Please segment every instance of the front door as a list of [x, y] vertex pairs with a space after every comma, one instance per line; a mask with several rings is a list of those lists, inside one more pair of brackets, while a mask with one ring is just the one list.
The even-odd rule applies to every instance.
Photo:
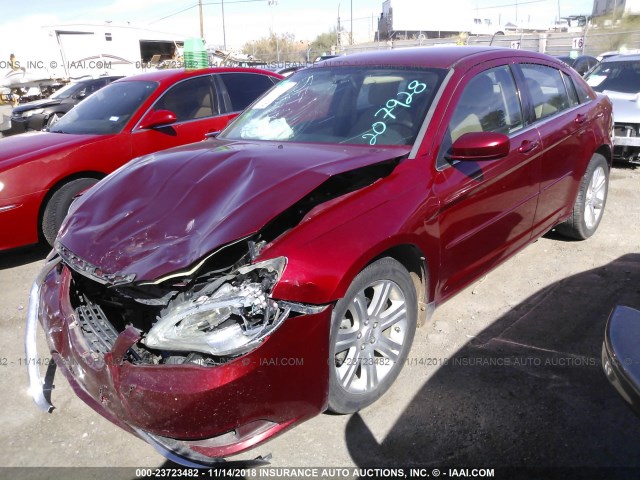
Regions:
[[[454, 107], [448, 119], [441, 128], [443, 143], [438, 156], [438, 171], [435, 178], [434, 191], [440, 203], [438, 220], [441, 244], [441, 276], [440, 295], [447, 297], [529, 241], [537, 201], [538, 185], [536, 181], [535, 160], [542, 150], [537, 129], [525, 125], [522, 107], [511, 67], [506, 65], [471, 70], [461, 82], [454, 94]], [[453, 162], [447, 159], [447, 151], [456, 139], [467, 133], [485, 131], [504, 133], [510, 140], [510, 153], [498, 160]]]

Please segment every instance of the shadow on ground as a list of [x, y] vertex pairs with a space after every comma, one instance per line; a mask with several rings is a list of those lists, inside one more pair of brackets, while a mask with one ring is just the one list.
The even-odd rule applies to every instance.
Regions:
[[[345, 434], [349, 452], [356, 464], [363, 466], [418, 466], [472, 468], [524, 467], [533, 468], [560, 467], [633, 467], [637, 476], [640, 465], [640, 422], [608, 382], [602, 370], [600, 356], [606, 321], [616, 303], [640, 308], [640, 253], [621, 257], [605, 266], [570, 277], [547, 287], [518, 305], [458, 351], [422, 388], [381, 443], [377, 441], [361, 417], [356, 414], [348, 422]], [[615, 470], [609, 478], [621, 478], [619, 473], [631, 474]]]
[[4, 269], [8, 269], [28, 264], [45, 258], [52, 249], [48, 245], [39, 244], [30, 246], [18, 248], [0, 252], [0, 270]]

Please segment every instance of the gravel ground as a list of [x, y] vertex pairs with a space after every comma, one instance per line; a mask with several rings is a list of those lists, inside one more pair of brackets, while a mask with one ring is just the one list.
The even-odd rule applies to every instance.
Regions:
[[[418, 330], [406, 367], [390, 391], [378, 402], [358, 414], [349, 416], [321, 415], [232, 460], [248, 460], [271, 453], [273, 467], [313, 466], [324, 467], [406, 466], [467, 468], [546, 467], [635, 467], [640, 473], [640, 419], [633, 415], [606, 380], [599, 361], [605, 323], [611, 308], [620, 303], [640, 309], [640, 170], [619, 166], [612, 170], [608, 205], [598, 233], [586, 242], [567, 241], [550, 233], [437, 309], [432, 322]], [[77, 399], [63, 376], [56, 377], [53, 401], [57, 409], [51, 414], [41, 414], [27, 395], [27, 378], [24, 366], [23, 339], [29, 288], [47, 252], [40, 247], [0, 254], [0, 331], [3, 380], [0, 398], [2, 420], [0, 462], [2, 466], [93, 466], [152, 467], [168, 465], [150, 446], [110, 424]], [[605, 476], [613, 479], [630, 471], [609, 470]], [[122, 478], [134, 478], [130, 471]]]

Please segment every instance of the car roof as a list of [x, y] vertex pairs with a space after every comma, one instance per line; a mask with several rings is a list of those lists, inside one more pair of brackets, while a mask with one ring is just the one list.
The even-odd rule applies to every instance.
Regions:
[[194, 69], [169, 69], [155, 70], [139, 74], [126, 77], [115, 82], [132, 81], [152, 81], [160, 83], [174, 83], [180, 80], [192, 77], [209, 74], [218, 73], [226, 73], [243, 72], [263, 74], [280, 78], [284, 77], [266, 70], [252, 68], [238, 67], [210, 67], [212, 68]]
[[515, 57], [532, 57], [560, 62], [556, 59], [547, 55], [541, 54], [535, 52], [495, 47], [471, 46], [447, 46], [443, 47], [417, 47], [392, 50], [385, 50], [352, 54], [318, 62], [315, 66], [360, 66], [367, 65], [408, 66], [442, 68], [450, 68], [467, 59], [476, 59], [481, 61], [490, 60], [494, 58]]
[[640, 54], [636, 53], [626, 54], [623, 53], [619, 54], [605, 57], [602, 61], [602, 63], [616, 62], [623, 61], [640, 61]]
[[90, 82], [107, 79], [110, 80], [114, 81], [118, 79], [124, 78], [124, 75], [106, 75], [102, 76], [86, 78], [82, 78], [74, 79], [69, 83], [83, 83]]

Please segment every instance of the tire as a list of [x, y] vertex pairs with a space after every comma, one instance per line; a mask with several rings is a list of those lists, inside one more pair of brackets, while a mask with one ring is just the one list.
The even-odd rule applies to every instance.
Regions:
[[328, 409], [333, 412], [344, 414], [355, 412], [373, 403], [387, 391], [397, 377], [408, 355], [415, 333], [417, 321], [417, 296], [414, 284], [407, 270], [395, 259], [385, 257], [369, 265], [356, 276], [343, 298], [338, 301], [333, 313], [330, 338], [329, 361], [330, 372]]
[[596, 153], [592, 157], [581, 182], [576, 200], [574, 205], [572, 214], [567, 220], [556, 227], [557, 232], [567, 237], [580, 240], [587, 239], [595, 233], [602, 218], [606, 202], [608, 191], [609, 167], [605, 158], [601, 155]]
[[95, 184], [98, 180], [90, 178], [81, 178], [69, 182], [63, 185], [57, 190], [52, 195], [45, 207], [42, 220], [41, 230], [44, 237], [48, 244], [53, 246], [58, 232], [74, 198], [79, 193]]
[[55, 125], [64, 114], [62, 113], [55, 112], [48, 117], [46, 124], [46, 129], [50, 129], [53, 125]]

